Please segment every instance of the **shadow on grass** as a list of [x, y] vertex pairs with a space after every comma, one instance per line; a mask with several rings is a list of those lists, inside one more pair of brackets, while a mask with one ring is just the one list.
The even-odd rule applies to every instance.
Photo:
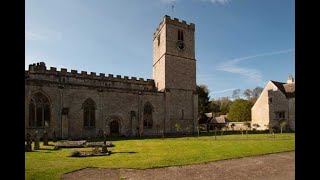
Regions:
[[111, 152], [111, 154], [121, 153], [134, 154], [138, 152]]

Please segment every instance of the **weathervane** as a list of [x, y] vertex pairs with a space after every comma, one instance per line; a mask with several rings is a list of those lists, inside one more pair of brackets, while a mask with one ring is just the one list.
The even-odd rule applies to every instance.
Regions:
[[172, 2], [171, 9], [172, 7], [172, 16], [173, 18], [174, 7], [174, 3], [173, 5], [174, 1], [174, 0]]

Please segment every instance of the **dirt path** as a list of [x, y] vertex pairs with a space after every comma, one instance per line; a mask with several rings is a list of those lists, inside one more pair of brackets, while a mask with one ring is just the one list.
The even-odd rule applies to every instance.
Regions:
[[153, 180], [176, 179], [191, 180], [196, 179], [233, 180], [240, 180], [244, 179], [249, 180], [295, 180], [295, 152], [283, 152], [285, 153], [280, 153], [243, 158], [218, 161], [207, 163], [191, 165], [160, 168], [143, 170], [125, 169], [88, 168], [63, 175], [62, 179], [65, 180], [98, 180], [102, 179], [119, 180], [121, 179], [126, 180]]

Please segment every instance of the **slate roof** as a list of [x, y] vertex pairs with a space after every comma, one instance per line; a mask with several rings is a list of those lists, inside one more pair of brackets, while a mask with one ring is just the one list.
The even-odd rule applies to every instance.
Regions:
[[286, 83], [274, 81], [270, 81], [275, 85], [276, 85], [279, 90], [288, 98], [294, 98], [295, 96], [295, 83]]
[[206, 117], [210, 119], [211, 123], [227, 123], [228, 119], [227, 120], [226, 115], [220, 115], [219, 117], [215, 117], [213, 113], [211, 112], [209, 113], [205, 113], [206, 116], [208, 116]]
[[218, 117], [215, 117], [215, 120], [213, 120], [213, 123], [227, 123], [228, 120], [227, 119], [225, 116], [226, 115], [222, 115]]

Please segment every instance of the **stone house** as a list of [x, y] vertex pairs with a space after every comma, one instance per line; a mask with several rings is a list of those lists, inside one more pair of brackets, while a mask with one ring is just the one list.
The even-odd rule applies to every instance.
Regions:
[[260, 130], [268, 129], [269, 126], [279, 128], [280, 124], [280, 120], [284, 119], [287, 123], [284, 129], [288, 130], [295, 131], [295, 83], [294, 78], [290, 75], [288, 78], [287, 83], [279, 82], [270, 80], [267, 84], [251, 110], [252, 114], [252, 118], [251, 127]]
[[89, 74], [85, 71], [79, 72], [75, 70], [68, 71], [62, 67], [60, 71], [55, 67], [47, 68], [44, 62], [29, 65], [29, 69], [25, 71], [25, 132], [33, 134], [37, 131], [49, 131], [49, 138], [54, 130], [58, 138], [64, 139], [71, 138], [75, 139], [102, 136], [105, 130], [108, 135], [123, 136], [154, 135], [165, 133], [174, 133], [176, 123], [181, 126], [181, 131], [195, 132], [198, 125], [198, 96], [196, 92], [196, 70], [195, 47], [195, 24], [189, 24], [176, 18], [172, 19], [166, 14], [153, 35], [153, 79], [147, 79], [117, 75], [100, 73], [99, 75], [94, 72]]
[[205, 115], [207, 118], [208, 122], [210, 122], [210, 129], [213, 130], [217, 127], [217, 129], [221, 129], [227, 125], [229, 121], [226, 116], [227, 115], [221, 115], [217, 117], [216, 117], [214, 112], [209, 112], [211, 113], [205, 113]]

